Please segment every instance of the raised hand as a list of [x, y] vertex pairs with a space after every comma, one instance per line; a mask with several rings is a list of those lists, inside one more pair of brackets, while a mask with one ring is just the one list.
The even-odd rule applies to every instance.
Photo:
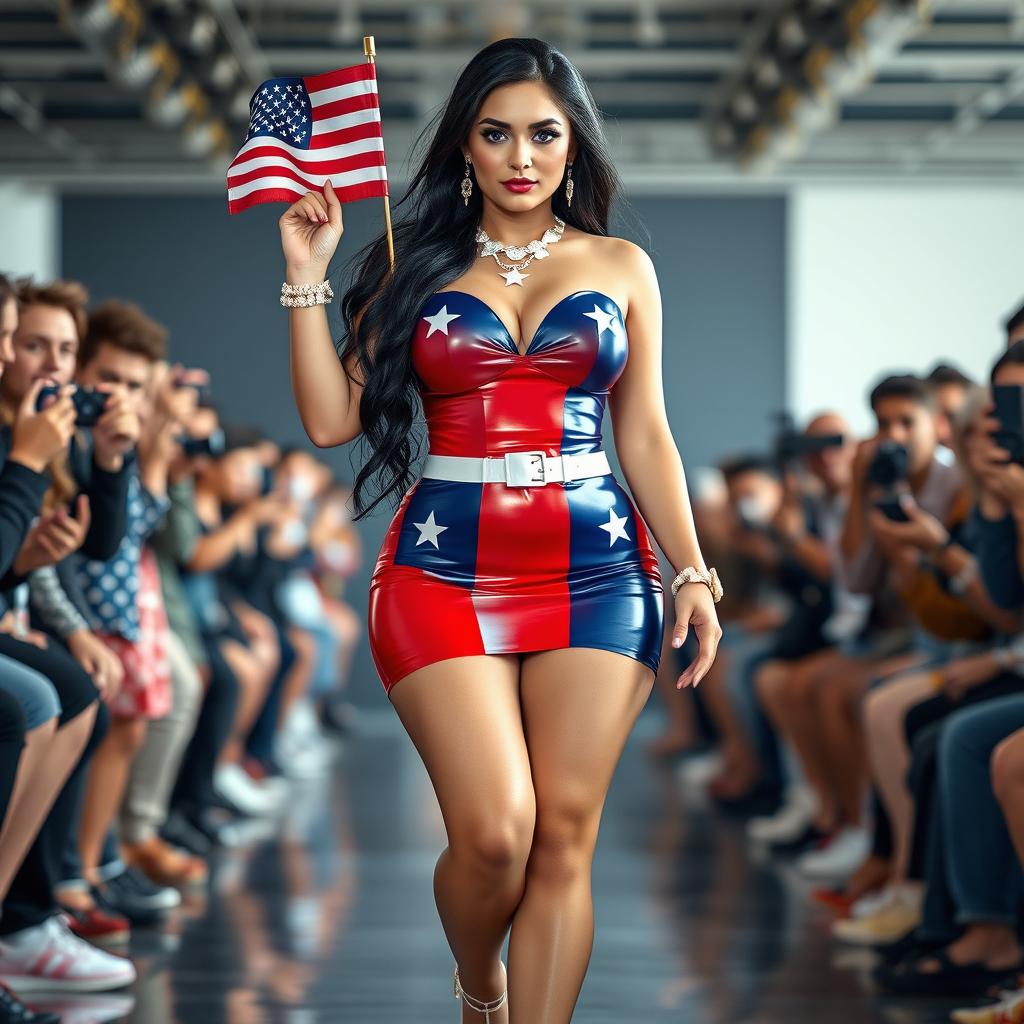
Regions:
[[19, 406], [13, 427], [13, 439], [9, 458], [39, 473], [57, 455], [67, 447], [74, 433], [76, 413], [71, 396], [75, 390], [74, 385], [64, 385], [57, 396], [41, 412], [36, 409], [38, 398], [45, 381], [37, 379], [29, 389]]
[[284, 254], [288, 270], [289, 284], [317, 283], [325, 278], [330, 261], [336, 250], [344, 230], [341, 206], [330, 180], [326, 180], [323, 195], [311, 190], [287, 209], [279, 220]]

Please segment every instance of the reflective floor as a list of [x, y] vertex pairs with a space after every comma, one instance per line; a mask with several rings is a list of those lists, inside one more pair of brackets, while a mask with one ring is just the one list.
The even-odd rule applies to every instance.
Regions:
[[[130, 994], [83, 997], [45, 1004], [61, 1011], [65, 1024], [129, 1021], [133, 1024], [303, 1024], [397, 1022], [456, 1024], [460, 1011], [451, 991], [451, 960], [432, 900], [431, 872], [445, 839], [435, 800], [417, 755], [389, 708], [363, 716], [360, 735], [342, 747], [330, 779], [298, 785], [287, 817], [241, 852], [230, 852], [217, 861], [208, 897], [191, 901], [163, 934], [139, 934], [132, 947], [141, 978]], [[881, 999], [870, 991], [868, 956], [838, 950], [827, 937], [827, 915], [807, 905], [803, 883], [786, 868], [752, 860], [739, 825], [682, 803], [672, 774], [653, 770], [642, 751], [645, 738], [660, 725], [650, 710], [635, 729], [608, 796], [594, 869], [597, 932], [593, 955], [574, 1021], [583, 1024], [631, 1022], [707, 1024], [819, 1022], [921, 1024], [948, 1020], [948, 1005]]]

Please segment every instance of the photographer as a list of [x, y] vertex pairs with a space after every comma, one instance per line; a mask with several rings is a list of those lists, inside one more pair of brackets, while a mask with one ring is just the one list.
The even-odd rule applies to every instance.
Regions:
[[833, 610], [832, 555], [827, 537], [835, 537], [842, 519], [852, 449], [845, 441], [847, 427], [839, 416], [826, 414], [816, 417], [800, 435], [787, 423], [777, 443], [775, 458], [755, 474], [753, 464], [726, 466], [725, 474], [737, 520], [733, 548], [753, 560], [774, 592], [782, 599], [767, 648], [747, 657], [725, 676], [727, 697], [713, 679], [707, 698], [720, 733], [725, 764], [723, 774], [711, 782], [711, 793], [721, 799], [738, 800], [754, 794], [758, 786], [774, 787], [775, 750], [756, 701], [753, 679], [762, 665], [782, 666], [810, 655], [829, 644], [822, 631]]
[[[13, 987], [47, 985], [60, 963], [60, 985], [70, 990], [115, 988], [130, 982], [136, 974], [129, 962], [108, 955], [71, 935], [54, 898], [62, 853], [70, 838], [91, 754], [107, 729], [106, 709], [98, 703], [97, 687], [105, 690], [113, 681], [101, 673], [94, 646], [87, 643], [70, 651], [54, 638], [28, 642], [4, 635], [0, 637], [0, 652], [42, 673], [55, 687], [61, 708], [59, 726], [47, 762], [56, 797], [33, 844], [10, 885], [3, 904], [0, 980]], [[124, 531], [127, 480], [125, 453], [131, 446], [132, 417], [121, 398], [115, 396], [91, 433], [78, 429], [68, 449], [57, 451], [36, 467], [44, 471], [49, 485], [44, 514], [14, 567], [19, 574], [63, 561], [78, 548], [102, 554], [115, 549]], [[3, 458], [19, 451], [19, 425], [25, 415], [34, 415], [38, 393], [44, 384], [67, 385], [71, 382], [80, 341], [85, 329], [87, 292], [73, 281], [37, 285], [25, 280], [18, 286], [19, 317], [0, 387], [0, 408], [7, 426], [0, 435]], [[43, 415], [61, 413], [65, 399], [59, 394]], [[76, 392], [71, 412], [83, 408]], [[63, 506], [75, 501], [73, 517]], [[50, 540], [42, 541], [43, 531], [54, 531]]]

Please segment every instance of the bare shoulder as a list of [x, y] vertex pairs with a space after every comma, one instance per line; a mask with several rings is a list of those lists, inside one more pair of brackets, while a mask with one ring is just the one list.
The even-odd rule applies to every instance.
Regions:
[[629, 306], [635, 302], [648, 303], [658, 294], [658, 283], [654, 264], [648, 252], [639, 245], [625, 238], [608, 236], [604, 241], [607, 246], [608, 259], [627, 293]]

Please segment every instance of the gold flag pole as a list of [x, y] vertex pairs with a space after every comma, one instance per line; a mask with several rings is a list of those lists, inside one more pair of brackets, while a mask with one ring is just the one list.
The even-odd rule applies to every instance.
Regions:
[[[384, 195], [384, 206], [390, 267], [393, 271], [395, 262], [389, 196]], [[375, 47], [374, 36], [363, 36], [364, 55], [369, 63], [375, 63]]]

